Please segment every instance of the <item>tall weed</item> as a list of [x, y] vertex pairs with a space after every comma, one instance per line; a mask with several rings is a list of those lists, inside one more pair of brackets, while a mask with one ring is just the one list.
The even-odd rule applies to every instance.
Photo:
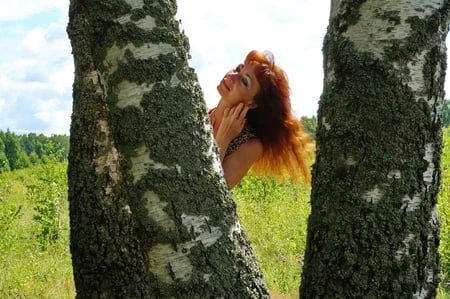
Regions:
[[47, 164], [43, 164], [35, 168], [35, 172], [37, 179], [34, 183], [27, 185], [27, 198], [34, 208], [37, 213], [33, 216], [33, 220], [38, 224], [39, 230], [36, 236], [44, 250], [48, 245], [53, 243], [58, 239], [62, 229], [61, 218], [61, 209], [62, 201], [67, 198], [67, 179], [65, 171], [66, 167], [65, 163], [51, 163]]

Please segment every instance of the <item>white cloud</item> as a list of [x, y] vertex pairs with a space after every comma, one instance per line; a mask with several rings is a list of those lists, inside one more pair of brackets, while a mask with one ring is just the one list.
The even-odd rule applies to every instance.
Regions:
[[65, 59], [60, 68], [54, 71], [49, 77], [49, 83], [51, 87], [55, 94], [61, 96], [68, 93], [68, 90], [71, 94], [74, 77], [74, 65], [72, 60], [70, 56], [70, 59]]
[[292, 100], [293, 108], [298, 116], [304, 115], [311, 116], [316, 114], [319, 98], [322, 91], [322, 44], [328, 23], [329, 3], [307, 0], [284, 0], [282, 6], [272, 0], [249, 1], [233, 0], [219, 2], [203, 0], [178, 0], [178, 9], [177, 18], [181, 19], [183, 28], [190, 41], [193, 66], [198, 74], [200, 83], [208, 106], [212, 107], [219, 101], [216, 86], [226, 71], [242, 61], [250, 50], [271, 50], [275, 56], [275, 61], [284, 68], [289, 78], [292, 92]]
[[25, 37], [22, 42], [22, 48], [30, 53], [35, 55], [39, 54], [46, 45], [47, 41], [45, 37], [45, 32], [43, 28], [39, 27], [37, 27], [30, 31]]
[[71, 49], [70, 42], [65, 32], [65, 25], [54, 23], [49, 23], [47, 28], [38, 27], [34, 28], [26, 34], [21, 43], [21, 50], [23, 50], [25, 55], [33, 57], [43, 62], [47, 61], [51, 62], [63, 58], [67, 58], [71, 56]]
[[0, 2], [0, 22], [4, 21], [19, 20], [25, 19], [34, 15], [45, 11], [51, 9], [59, 9], [67, 15], [69, 4], [69, 0], [20, 0], [6, 1], [4, 0]]
[[1, 108], [1, 114], [0, 129], [10, 128], [16, 132], [36, 132], [49, 134], [54, 133], [68, 134], [70, 123], [72, 85], [73, 81], [73, 62], [69, 40], [65, 32], [65, 24], [50, 21], [34, 28], [25, 33], [15, 49], [14, 58], [6, 62], [0, 63], [0, 97], [4, 102]]
[[48, 135], [55, 134], [68, 134], [68, 129], [70, 126], [70, 122], [71, 110], [67, 102], [58, 98], [54, 98], [47, 100], [37, 100], [35, 104], [36, 106], [35, 113], [32, 115], [46, 125], [46, 129], [44, 130], [44, 134]]

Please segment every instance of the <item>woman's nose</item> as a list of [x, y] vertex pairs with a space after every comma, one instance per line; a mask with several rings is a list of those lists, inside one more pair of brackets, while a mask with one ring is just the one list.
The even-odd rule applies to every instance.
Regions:
[[228, 76], [229, 78], [234, 80], [238, 75], [238, 73], [234, 70], [233, 70], [227, 74], [227, 78]]

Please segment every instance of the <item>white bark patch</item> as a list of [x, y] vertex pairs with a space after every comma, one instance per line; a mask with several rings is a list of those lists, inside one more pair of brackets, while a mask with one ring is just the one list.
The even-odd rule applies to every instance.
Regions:
[[99, 71], [91, 71], [87, 76], [88, 78], [96, 87], [95, 93], [100, 94], [102, 94], [105, 98], [107, 94], [105, 82], [102, 75]]
[[115, 44], [107, 50], [107, 54], [104, 61], [104, 65], [109, 69], [109, 74], [113, 73], [117, 70], [118, 62], [123, 61], [125, 53], [128, 49], [132, 53], [134, 58], [139, 59], [147, 59], [154, 58], [162, 54], [167, 54], [175, 52], [175, 50], [173, 46], [169, 44], [158, 44], [144, 43], [141, 47], [137, 47], [130, 43], [122, 48], [120, 48]]
[[143, 175], [147, 174], [149, 168], [152, 161], [150, 158], [148, 148], [144, 146], [142, 146], [137, 149], [136, 150], [136, 156], [131, 158], [132, 166], [131, 171], [133, 175], [134, 179], [134, 183], [141, 179]]
[[[113, 146], [109, 146], [110, 138], [109, 139], [110, 133], [107, 121], [105, 120], [99, 120], [97, 123], [98, 130], [102, 132], [105, 137], [100, 140], [98, 138], [95, 142], [96, 146], [101, 148], [105, 148], [110, 147], [110, 149], [105, 155], [97, 156], [95, 159], [95, 170], [98, 175], [103, 175], [107, 172], [111, 180], [112, 184], [117, 183], [120, 178], [118, 167], [118, 160], [119, 155], [117, 149]], [[105, 186], [104, 189], [107, 196], [112, 190], [112, 186]]]
[[129, 205], [125, 205], [122, 209], [126, 214], [132, 214], [132, 213], [131, 209]]
[[222, 233], [219, 227], [210, 226], [208, 222], [210, 217], [204, 216], [194, 216], [182, 214], [181, 219], [182, 217], [182, 223], [188, 230], [192, 230], [197, 236], [193, 241], [184, 243], [183, 247], [189, 249], [195, 245], [199, 241], [206, 247], [212, 246], [222, 235]]
[[158, 223], [158, 224], [166, 229], [171, 229], [176, 227], [176, 224], [164, 210], [167, 205], [167, 202], [162, 202], [157, 194], [151, 191], [146, 191], [143, 197], [146, 201], [145, 207], [146, 207], [148, 212], [148, 216]]
[[[355, 46], [359, 51], [373, 53], [377, 58], [381, 58], [384, 54], [384, 47], [393, 40], [400, 40], [404, 39], [410, 35], [411, 29], [410, 25], [404, 22], [410, 17], [417, 16], [422, 18], [430, 15], [443, 5], [443, 0], [437, 1], [409, 0], [386, 1], [384, 0], [365, 1], [361, 6], [359, 12], [361, 17], [356, 24], [350, 26], [344, 34]], [[386, 14], [392, 14], [392, 12], [398, 12], [398, 16], [401, 24], [399, 26], [393, 23], [388, 17], [379, 18]], [[333, 15], [343, 12], [339, 0], [331, 6]], [[389, 33], [386, 28], [390, 28]]]
[[424, 86], [426, 86], [423, 74], [423, 69], [426, 61], [424, 58], [428, 51], [428, 49], [426, 49], [416, 56], [409, 61], [407, 66], [410, 71], [409, 73], [411, 77], [408, 85], [412, 90], [414, 93], [418, 94], [422, 94], [424, 91]]
[[241, 235], [242, 233], [242, 229], [239, 223], [240, 222], [236, 222], [233, 226], [231, 226], [229, 233], [229, 234], [232, 240], [233, 239], [234, 239], [233, 235], [235, 234], [237, 235]]
[[346, 166], [353, 166], [357, 165], [357, 161], [351, 156], [350, 156], [346, 158], [345, 163]]
[[411, 212], [417, 210], [415, 209], [419, 208], [422, 201], [421, 194], [415, 194], [412, 199], [409, 195], [405, 195], [402, 200], [403, 204], [402, 203], [401, 209], [406, 209], [407, 212]]
[[117, 88], [118, 90], [118, 101], [116, 105], [120, 108], [124, 108], [128, 106], [134, 106], [140, 108], [141, 101], [144, 94], [152, 90], [154, 84], [149, 85], [144, 83], [145, 84], [138, 85], [127, 80], [125, 80], [119, 83]]
[[125, 2], [131, 6], [133, 10], [134, 9], [139, 8], [143, 8], [144, 6], [144, 1], [142, 0], [125, 0]]
[[411, 255], [409, 253], [410, 245], [411, 241], [415, 239], [415, 235], [413, 234], [409, 234], [402, 242], [403, 245], [402, 248], [401, 248], [396, 251], [396, 256], [394, 257], [398, 260], [400, 260], [403, 256], [407, 256]]
[[384, 194], [384, 192], [377, 186], [375, 186], [374, 189], [368, 191], [363, 195], [363, 199], [367, 201], [366, 202], [374, 204], [376, 204], [383, 198]]
[[170, 170], [175, 169], [180, 175], [182, 171], [181, 166], [177, 165], [170, 167], [163, 164], [155, 161], [150, 158], [150, 153], [149, 149], [145, 146], [141, 146], [135, 150], [135, 156], [131, 158], [132, 165], [131, 172], [134, 178], [133, 182], [135, 183], [141, 179], [145, 174], [147, 174], [149, 169]]
[[[191, 248], [197, 245], [201, 242], [203, 246], [208, 247], [214, 244], [222, 235], [222, 233], [218, 227], [210, 226], [208, 223], [209, 218], [205, 216], [195, 216], [183, 214], [181, 217], [182, 223], [188, 230], [193, 232], [196, 236], [193, 240], [177, 245], [178, 250], [175, 250], [171, 244], [159, 244], [152, 247], [149, 253], [150, 271], [163, 281], [167, 283], [173, 283], [175, 279], [179, 279], [182, 281], [187, 281], [192, 273], [193, 267], [188, 256]], [[207, 281], [211, 278], [211, 274], [204, 274], [203, 278]], [[161, 212], [165, 215], [165, 211]], [[165, 217], [163, 214], [161, 217]]]
[[181, 82], [177, 76], [175, 75], [177, 74], [174, 74], [171, 79], [170, 84], [171, 87], [175, 87], [176, 86]]
[[429, 186], [433, 183], [433, 177], [435, 170], [435, 166], [433, 162], [434, 152], [434, 147], [432, 143], [429, 143], [425, 145], [425, 153], [424, 160], [428, 161], [428, 166], [423, 175], [424, 182]]
[[[377, 204], [382, 199], [384, 195], [384, 191], [379, 187], [381, 186], [376, 185], [373, 189], [368, 191], [363, 195], [363, 199], [364, 199], [369, 203]], [[392, 170], [387, 174], [388, 179], [400, 179], [401, 177], [401, 171], [397, 170]]]
[[132, 15], [128, 14], [120, 17], [115, 20], [120, 24], [133, 23], [139, 28], [143, 29], [150, 30], [155, 27], [156, 27], [156, 23], [154, 18], [147, 16], [143, 18], [136, 21], [132, 21], [130, 16]]
[[159, 244], [152, 247], [149, 252], [149, 270], [159, 278], [162, 281], [169, 284], [174, 282], [174, 279], [179, 279], [183, 281], [187, 281], [188, 280], [193, 269], [189, 259], [186, 254], [181, 251], [176, 251], [171, 244]]
[[322, 117], [322, 123], [326, 130], [330, 130], [331, 129], [331, 125], [328, 123], [327, 122], [326, 117]]
[[223, 170], [218, 153], [214, 150], [214, 148], [216, 145], [215, 141], [212, 136], [211, 139], [211, 145], [208, 150], [208, 156], [212, 157], [212, 166], [215, 172], [223, 175]]
[[387, 174], [388, 179], [400, 179], [401, 177], [401, 171], [399, 170], [391, 170], [388, 174], [388, 176]]

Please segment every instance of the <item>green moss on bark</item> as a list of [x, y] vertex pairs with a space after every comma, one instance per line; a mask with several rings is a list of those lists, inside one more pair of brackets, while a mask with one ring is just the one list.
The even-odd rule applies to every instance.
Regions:
[[[210, 151], [213, 141], [205, 124], [207, 120], [206, 106], [194, 71], [187, 64], [189, 45], [187, 37], [179, 32], [179, 23], [172, 18], [176, 12], [176, 1], [156, 1], [144, 0], [142, 8], [133, 9], [124, 1], [95, 0], [83, 7], [83, 15], [76, 16], [85, 2], [76, 2], [71, 18], [82, 23], [83, 32], [70, 34], [79, 34], [76, 58], [80, 61], [76, 70], [80, 77], [97, 70], [103, 91], [93, 98], [97, 85], [89, 89], [84, 86], [76, 86], [76, 90], [88, 93], [79, 96], [74, 113], [71, 135], [73, 139], [71, 174], [74, 178], [72, 193], [74, 208], [74, 240], [97, 234], [92, 249], [101, 256], [93, 257], [86, 245], [75, 250], [81, 272], [96, 259], [105, 273], [115, 278], [110, 282], [124, 289], [113, 294], [125, 298], [167, 298], [230, 297], [269, 297], [261, 275], [244, 235], [240, 232], [230, 237], [230, 230], [236, 222], [236, 210], [222, 175], [213, 170], [213, 161]], [[194, 268], [188, 280], [168, 284], [155, 277], [148, 268], [148, 253], [155, 244], [170, 244], [175, 251], [183, 243], [197, 239], [196, 232], [182, 225], [182, 215], [207, 216], [207, 226], [220, 228], [223, 236], [207, 249], [201, 242], [190, 248], [188, 256]], [[92, 178], [96, 178], [95, 165], [90, 164], [99, 149], [97, 141], [107, 139], [99, 134], [98, 120], [104, 120], [113, 137], [110, 144], [101, 149], [102, 153], [111, 153], [112, 147], [116, 147], [119, 153], [121, 178], [106, 201], [103, 187], [112, 182], [107, 168], [99, 181], [92, 182]], [[104, 64], [107, 52], [113, 46], [121, 48], [132, 43], [135, 47], [168, 44], [174, 48], [173, 52], [143, 59], [134, 57], [131, 50], [124, 52], [124, 59], [113, 66]], [[152, 86], [151, 90], [144, 94], [138, 107], [132, 105], [121, 108], [117, 107], [117, 85], [124, 81]], [[163, 165], [164, 169], [150, 168], [136, 183], [132, 173], [132, 160], [136, 155], [136, 149], [144, 146], [149, 149], [149, 158]], [[173, 228], [167, 228], [149, 215], [144, 194], [149, 191], [154, 192], [165, 205], [163, 210], [177, 226]], [[131, 274], [129, 288], [140, 288], [141, 293], [124, 293], [128, 289], [116, 280], [123, 272], [134, 273], [127, 263], [134, 261], [144, 273]], [[132, 23], [148, 17], [153, 17], [156, 25], [152, 30], [145, 30]], [[94, 268], [90, 276], [79, 275], [80, 283], [90, 283], [94, 290], [96, 282], [86, 282], [86, 277], [94, 281], [101, 272]], [[132, 221], [116, 226], [116, 218], [127, 219], [128, 214], [117, 207], [131, 207]], [[126, 234], [132, 241], [133, 251], [121, 243], [122, 234]], [[84, 231], [84, 235], [75, 231], [86, 223], [92, 224], [89, 231]], [[105, 250], [97, 248], [104, 243], [104, 234], [111, 233]], [[130, 16], [130, 22], [121, 25], [116, 19], [125, 20], [124, 16]], [[99, 291], [91, 297], [108, 297], [107, 293]], [[102, 264], [104, 252], [108, 252], [108, 265]], [[121, 248], [126, 248], [121, 259], [117, 256]], [[87, 187], [93, 184], [94, 192]], [[82, 200], [74, 200], [80, 195]], [[111, 66], [115, 70], [111, 75]]]
[[[413, 32], [407, 40], [395, 40], [386, 48], [383, 59], [376, 58], [370, 54], [357, 51], [352, 43], [341, 35], [348, 29], [341, 24], [352, 24], [357, 18], [361, 1], [353, 4], [347, 1], [349, 9], [330, 22], [331, 26], [324, 43], [325, 65], [325, 75], [332, 68], [333, 79], [327, 80], [319, 103], [316, 162], [313, 168], [312, 211], [308, 225], [308, 245], [302, 279], [301, 296], [307, 298], [323, 298], [331, 296], [338, 298], [360, 297], [369, 298], [408, 298], [421, 287], [432, 290], [436, 288], [439, 269], [437, 253], [438, 232], [429, 222], [437, 195], [437, 182], [430, 188], [425, 185], [423, 175], [429, 165], [425, 159], [425, 144], [434, 144], [433, 163], [438, 167], [441, 146], [439, 119], [434, 100], [439, 100], [443, 77], [436, 79], [437, 67], [443, 67], [445, 59], [437, 48], [430, 48], [429, 44], [438, 38], [443, 10], [424, 19], [408, 18]], [[427, 50], [425, 70], [427, 95], [418, 99], [414, 91], [406, 83], [410, 75], [406, 64]], [[421, 196], [420, 206], [410, 211], [405, 199]], [[398, 25], [398, 13], [392, 11], [378, 16]], [[426, 277], [430, 268], [433, 273], [433, 281], [427, 281]], [[439, 180], [439, 171], [434, 169], [433, 178]], [[431, 235], [433, 240], [426, 239]]]

